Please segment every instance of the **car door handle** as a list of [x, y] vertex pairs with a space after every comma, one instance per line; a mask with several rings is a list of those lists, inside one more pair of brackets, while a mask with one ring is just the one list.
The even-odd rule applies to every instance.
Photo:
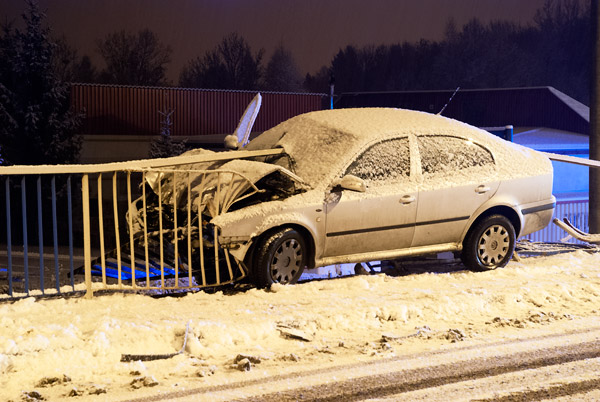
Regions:
[[487, 192], [490, 191], [491, 188], [489, 186], [483, 185], [479, 185], [475, 190], [477, 193], [482, 194]]
[[416, 199], [416, 197], [411, 195], [405, 195], [401, 198], [400, 202], [403, 204], [408, 204], [413, 203]]

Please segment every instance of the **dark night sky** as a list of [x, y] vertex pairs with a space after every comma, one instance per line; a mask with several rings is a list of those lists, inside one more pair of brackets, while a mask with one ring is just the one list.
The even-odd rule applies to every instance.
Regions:
[[[103, 67], [95, 50], [95, 40], [111, 32], [124, 29], [130, 31], [148, 28], [156, 32], [163, 43], [170, 45], [174, 49], [167, 77], [176, 84], [181, 67], [189, 60], [213, 48], [228, 33], [236, 31], [248, 41], [255, 53], [261, 47], [266, 50], [265, 62], [279, 42], [292, 51], [302, 73], [312, 72], [329, 63], [338, 50], [348, 44], [360, 46], [371, 44], [389, 44], [407, 41], [414, 42], [420, 39], [438, 40], [442, 38], [445, 25], [449, 18], [454, 18], [458, 28], [474, 16], [485, 22], [495, 19], [509, 20], [524, 25], [531, 23], [536, 10], [544, 4], [543, 0], [298, 0], [40, 0], [41, 9], [46, 10], [49, 23], [55, 34], [64, 35], [72, 46], [78, 49], [80, 55], [88, 54], [99, 68]], [[26, 7], [23, 0], [0, 0], [0, 20], [20, 20], [20, 15]]]

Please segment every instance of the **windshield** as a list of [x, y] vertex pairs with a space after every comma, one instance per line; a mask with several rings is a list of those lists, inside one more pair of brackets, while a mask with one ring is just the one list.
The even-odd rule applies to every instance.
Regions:
[[249, 143], [246, 149], [251, 150], [256, 150], [278, 148], [283, 148], [287, 155], [283, 156], [270, 157], [265, 162], [275, 163], [292, 171], [313, 187], [324, 183], [334, 170], [340, 170], [340, 164], [344, 162], [348, 149], [356, 140], [355, 136], [319, 122], [306, 115], [301, 115], [286, 121], [258, 136]]

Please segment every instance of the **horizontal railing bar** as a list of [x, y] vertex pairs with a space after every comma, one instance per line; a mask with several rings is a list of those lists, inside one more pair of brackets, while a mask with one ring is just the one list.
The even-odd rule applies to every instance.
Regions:
[[555, 161], [575, 164], [585, 166], [591, 167], [600, 168], [600, 161], [566, 155], [554, 154], [556, 153], [541, 152], [551, 160]]
[[135, 169], [148, 169], [182, 165], [205, 162], [218, 161], [277, 155], [285, 153], [283, 149], [269, 149], [271, 150], [249, 151], [236, 151], [220, 152], [208, 155], [204, 154], [198, 155], [139, 160], [98, 164], [49, 165], [34, 165], [0, 166], [0, 175], [17, 175], [40, 174], [85, 174], [102, 173], [120, 171], [127, 171]]

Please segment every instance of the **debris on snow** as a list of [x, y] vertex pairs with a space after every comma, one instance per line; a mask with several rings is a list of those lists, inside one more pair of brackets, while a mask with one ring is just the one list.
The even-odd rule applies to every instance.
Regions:
[[22, 400], [27, 402], [42, 401], [47, 399], [41, 395], [38, 391], [23, 391], [22, 394]]
[[462, 330], [458, 329], [449, 329], [445, 335], [445, 339], [449, 340], [453, 343], [457, 342], [462, 341], [466, 338], [466, 336]]
[[383, 342], [382, 344], [381, 342], [381, 349], [386, 351], [391, 350], [392, 350], [392, 346], [387, 342]]
[[417, 327], [415, 328], [417, 331], [415, 335], [417, 337], [426, 339], [430, 339], [432, 336], [433, 332], [431, 328], [429, 326], [425, 325], [426, 326]]
[[234, 364], [235, 364], [242, 360], [247, 359], [252, 363], [255, 364], [259, 364], [265, 359], [264, 357], [256, 356], [245, 354], [238, 354], [234, 360]]
[[83, 391], [79, 390], [77, 387], [73, 386], [67, 395], [67, 396], [72, 397], [76, 397], [81, 396], [83, 395]]
[[138, 377], [132, 380], [130, 384], [131, 388], [136, 389], [138, 389], [144, 387], [153, 387], [158, 385], [158, 381], [152, 376], [146, 376], [142, 377]]
[[313, 337], [309, 335], [305, 332], [299, 329], [279, 324], [276, 328], [284, 338], [300, 340], [307, 342], [313, 341]]
[[215, 374], [218, 368], [214, 365], [209, 365], [201, 368], [196, 371], [196, 375], [199, 377], [206, 377], [211, 376]]
[[505, 327], [509, 326], [519, 328], [525, 328], [525, 323], [522, 321], [518, 319], [508, 319], [500, 317], [496, 317], [490, 322], [486, 322], [486, 324], [491, 325], [498, 327]]
[[253, 366], [249, 359], [245, 358], [241, 360], [235, 363], [234, 363], [232, 367], [240, 371], [250, 371]]
[[380, 342], [384, 343], [395, 342], [400, 342], [401, 340], [416, 335], [411, 335], [401, 336], [389, 333], [383, 333]]
[[70, 382], [71, 378], [66, 375], [61, 376], [63, 377], [43, 377], [40, 381], [39, 379], [38, 383], [34, 386], [42, 388], [46, 387], [50, 387], [62, 384], [66, 382]]
[[291, 354], [284, 355], [280, 357], [279, 356], [279, 360], [286, 361], [298, 362], [300, 361], [300, 357], [297, 354], [293, 353], [289, 353]]
[[87, 393], [90, 395], [98, 395], [107, 393], [107, 388], [104, 386], [96, 384], [91, 384], [87, 389]]
[[245, 354], [239, 354], [234, 358], [232, 368], [242, 371], [250, 371], [253, 366], [260, 363], [267, 358], [263, 357]]
[[140, 361], [147, 361], [164, 359], [168, 359], [176, 356], [183, 353], [185, 351], [189, 332], [190, 321], [187, 322], [182, 348], [178, 352], [166, 354], [138, 354], [140, 355], [132, 354], [121, 354], [121, 362]]
[[325, 346], [320, 347], [316, 349], [318, 353], [331, 354], [335, 354], [335, 351], [332, 350], [329, 345], [325, 345]]

